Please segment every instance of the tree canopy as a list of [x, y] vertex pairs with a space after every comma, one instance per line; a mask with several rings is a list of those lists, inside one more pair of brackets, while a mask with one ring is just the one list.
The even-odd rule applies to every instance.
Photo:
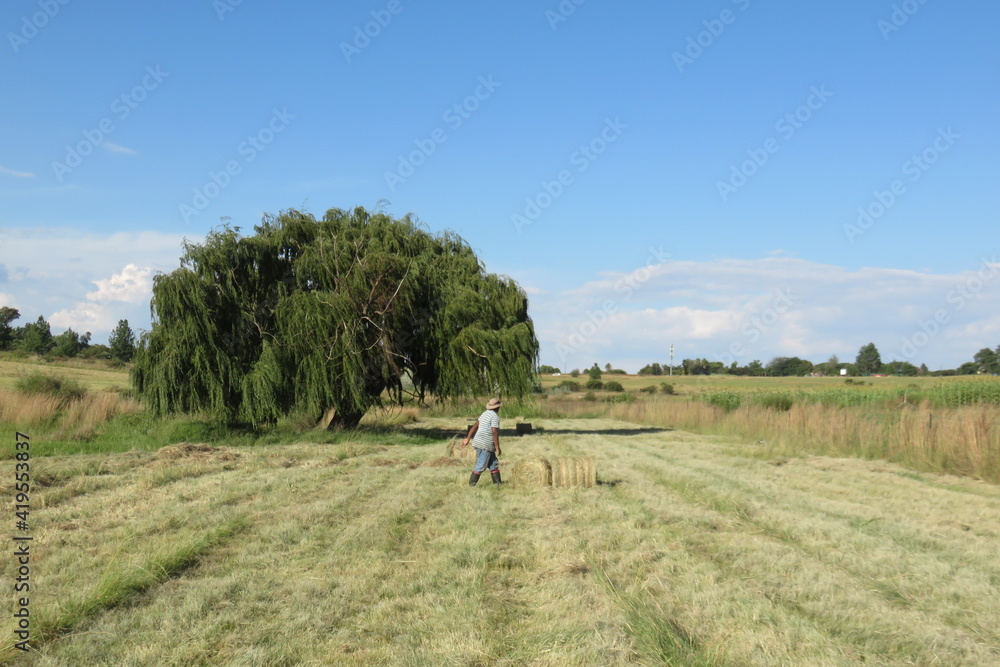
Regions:
[[908, 361], [896, 360], [882, 364], [881, 372], [891, 375], [904, 376], [916, 376], [920, 374], [920, 369]]
[[863, 375], [875, 374], [880, 372], [882, 365], [881, 357], [874, 343], [870, 343], [861, 347], [856, 358], [855, 364], [858, 374]]
[[134, 333], [126, 319], [121, 319], [118, 323], [115, 329], [109, 338], [110, 355], [117, 361], [124, 363], [131, 361], [135, 353], [135, 337]]
[[24, 330], [23, 338], [21, 343], [24, 350], [40, 355], [47, 353], [53, 346], [54, 344], [49, 323], [45, 320], [43, 316], [39, 316], [36, 322], [25, 325]]
[[811, 362], [795, 357], [776, 357], [769, 362], [767, 366], [768, 371], [771, 376], [803, 376], [813, 372], [814, 366]]
[[74, 357], [89, 346], [91, 337], [90, 333], [79, 334], [71, 328], [67, 328], [63, 333], [53, 337], [53, 342], [52, 353], [61, 357]]
[[988, 348], [983, 348], [976, 353], [973, 358], [978, 367], [979, 371], [989, 374], [996, 374], [1000, 373], [1000, 346], [995, 350]]
[[539, 351], [525, 293], [512, 279], [488, 273], [467, 243], [453, 232], [430, 234], [407, 216], [400, 219], [358, 208], [350, 212], [332, 208], [319, 221], [311, 214], [294, 210], [266, 217], [251, 236], [242, 236], [237, 228], [225, 226], [209, 234], [203, 244], [185, 243], [180, 269], [154, 278], [151, 331], [141, 338], [131, 375], [141, 399], [159, 413], [204, 411], [230, 421], [265, 422], [290, 414], [305, 414], [318, 421], [327, 414], [331, 425], [352, 426], [387, 392], [391, 400], [402, 401], [404, 376], [408, 376], [419, 398], [430, 392], [441, 398], [494, 394], [520, 397], [531, 391]]
[[9, 349], [14, 340], [14, 331], [10, 323], [20, 318], [20, 313], [17, 309], [7, 306], [2, 306], [0, 309], [0, 350], [4, 350]]

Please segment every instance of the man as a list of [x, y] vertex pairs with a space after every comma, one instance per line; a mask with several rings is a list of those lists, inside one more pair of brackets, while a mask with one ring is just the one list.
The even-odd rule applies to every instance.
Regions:
[[468, 484], [473, 487], [478, 483], [481, 473], [489, 467], [493, 484], [502, 484], [499, 469], [499, 459], [501, 452], [499, 441], [499, 430], [500, 424], [499, 411], [503, 404], [499, 399], [493, 398], [486, 404], [486, 409], [481, 415], [476, 423], [472, 425], [462, 445], [467, 446], [471, 440], [477, 452], [476, 463]]

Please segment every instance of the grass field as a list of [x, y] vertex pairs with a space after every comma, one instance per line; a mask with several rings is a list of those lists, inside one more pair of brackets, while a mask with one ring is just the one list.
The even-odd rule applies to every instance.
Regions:
[[[505, 439], [503, 471], [524, 455], [595, 456], [599, 485], [588, 489], [530, 489], [484, 484], [470, 490], [466, 463], [445, 457], [447, 437], [465, 428], [465, 419], [425, 419], [409, 426], [413, 440], [365, 437], [355, 442], [244, 447], [169, 447], [156, 451], [35, 458], [31, 622], [39, 652], [24, 656], [8, 648], [2, 659], [14, 665], [858, 665], [992, 665], [1000, 663], [1000, 487], [963, 478], [917, 473], [887, 463], [817, 457], [762, 458], [759, 447], [726, 438], [596, 419], [533, 420], [541, 435]], [[0, 634], [9, 648], [12, 619], [7, 595]], [[0, 481], [11, 498], [12, 462], [4, 461]], [[16, 568], [9, 554], [0, 561], [5, 582]]]
[[116, 367], [105, 361], [93, 360], [65, 360], [49, 362], [36, 359], [17, 359], [7, 356], [0, 358], [0, 388], [12, 388], [18, 379], [29, 373], [36, 372], [59, 375], [77, 381], [94, 391], [119, 390], [129, 389], [130, 385], [128, 374], [124, 368]]
[[[914, 386], [926, 388], [960, 382], [991, 380], [975, 376], [925, 377], [903, 377], [899, 376], [844, 378], [840, 377], [757, 377], [722, 375], [700, 376], [646, 376], [603, 373], [601, 381], [619, 381], [626, 392], [638, 392], [641, 388], [651, 386], [660, 387], [661, 383], [672, 384], [677, 395], [692, 396], [708, 391], [734, 390], [739, 391], [770, 391], [774, 390], [797, 391], [818, 391], [844, 387], [847, 378], [863, 387], [875, 389], [896, 389], [902, 387]], [[568, 374], [539, 376], [543, 389], [550, 389], [566, 381], [576, 381], [583, 387], [589, 378], [585, 372], [574, 378]]]
[[[638, 398], [633, 402], [585, 401], [582, 392], [506, 406], [506, 428], [522, 414], [541, 430], [534, 436], [505, 439], [504, 472], [522, 456], [595, 456], [599, 485], [586, 489], [467, 486], [469, 462], [446, 456], [448, 442], [482, 407], [477, 403], [406, 409], [366, 417], [362, 431], [319, 433], [291, 422], [265, 432], [235, 431], [195, 418], [154, 419], [120, 391], [129, 385], [125, 370], [92, 363], [36, 363], [0, 358], [0, 424], [9, 430], [9, 447], [0, 448], [0, 491], [14, 510], [14, 429], [32, 432], [31, 655], [13, 649], [13, 593], [4, 599], [0, 663], [20, 665], [898, 665], [1000, 665], [1000, 560], [1000, 486], [975, 479], [1000, 479], [1000, 443], [995, 381], [964, 378], [870, 378], [849, 387], [840, 378], [614, 377]], [[11, 389], [35, 370], [76, 381], [89, 391], [79, 399], [26, 393]], [[674, 397], [638, 391], [666, 380], [676, 385]], [[0, 564], [5, 582], [18, 570], [12, 548]], [[545, 388], [570, 378], [545, 376]]]

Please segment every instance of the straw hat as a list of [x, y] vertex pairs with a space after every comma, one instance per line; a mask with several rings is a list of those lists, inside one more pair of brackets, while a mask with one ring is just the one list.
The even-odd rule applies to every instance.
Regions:
[[504, 404], [497, 398], [491, 398], [486, 405], [486, 410], [492, 410], [500, 407]]

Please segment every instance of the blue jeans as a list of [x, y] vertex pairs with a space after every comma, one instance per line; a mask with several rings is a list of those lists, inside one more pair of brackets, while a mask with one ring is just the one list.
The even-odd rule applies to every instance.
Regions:
[[489, 467], [490, 473], [499, 472], [499, 461], [494, 452], [476, 448], [477, 456], [474, 472], [479, 475]]

